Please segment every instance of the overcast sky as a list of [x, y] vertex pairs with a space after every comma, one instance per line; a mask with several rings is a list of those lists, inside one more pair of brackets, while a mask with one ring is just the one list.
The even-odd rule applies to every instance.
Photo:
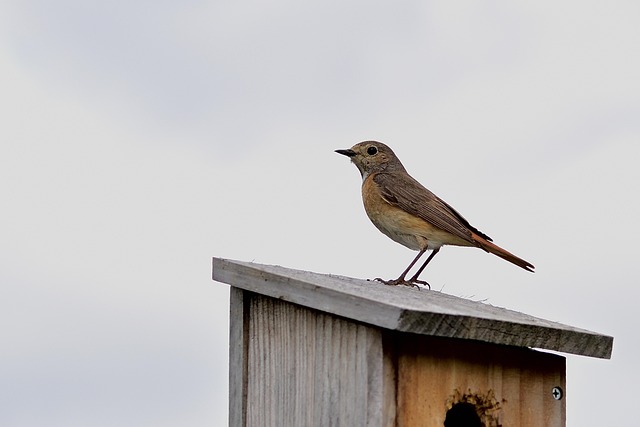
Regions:
[[210, 258], [216, 256], [365, 278], [397, 276], [415, 254], [388, 239], [370, 224], [360, 203], [360, 175], [347, 159], [332, 152], [366, 139], [379, 139], [392, 147], [413, 176], [453, 206], [500, 245], [535, 264], [533, 275], [477, 249], [445, 247], [423, 275], [437, 289], [616, 337], [612, 361], [567, 356], [567, 409], [569, 426], [623, 425], [636, 404], [640, 354], [638, 331], [638, 267], [640, 156], [640, 2], [546, 1], [527, 2], [427, 1], [270, 1], [4, 1], [0, 3], [0, 201], [0, 425], [8, 427], [105, 426], [222, 426], [227, 418], [228, 287], [210, 280]]

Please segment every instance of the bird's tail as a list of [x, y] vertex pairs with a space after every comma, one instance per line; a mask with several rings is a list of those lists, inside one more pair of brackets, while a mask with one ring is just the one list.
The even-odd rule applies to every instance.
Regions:
[[528, 262], [514, 255], [491, 242], [483, 238], [475, 233], [472, 233], [472, 238], [477, 245], [484, 250], [500, 257], [528, 271], [533, 272], [535, 267]]

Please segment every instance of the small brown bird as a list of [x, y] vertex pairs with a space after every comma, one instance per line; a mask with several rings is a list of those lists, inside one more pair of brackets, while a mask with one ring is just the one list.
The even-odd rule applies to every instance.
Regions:
[[[415, 258], [396, 280], [375, 279], [390, 285], [402, 284], [412, 286], [423, 284], [429, 286], [427, 282], [417, 279], [423, 270], [438, 252], [443, 245], [449, 245], [477, 247], [494, 254], [530, 272], [534, 270], [533, 265], [492, 243], [492, 239], [474, 227], [452, 207], [434, 194], [409, 175], [400, 161], [389, 147], [377, 141], [365, 141], [355, 145], [349, 149], [340, 149], [335, 151], [350, 158], [362, 175], [362, 194], [365, 210], [369, 218], [378, 229], [393, 240], [413, 250], [419, 251]], [[406, 275], [427, 250], [433, 250], [428, 258], [411, 278], [407, 280]]]

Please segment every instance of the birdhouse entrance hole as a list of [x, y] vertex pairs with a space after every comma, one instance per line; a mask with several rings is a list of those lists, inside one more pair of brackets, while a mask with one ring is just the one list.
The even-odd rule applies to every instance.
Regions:
[[461, 402], [456, 404], [450, 409], [447, 411], [444, 423], [444, 427], [484, 427], [477, 412], [475, 405], [465, 402]]
[[447, 410], [444, 422], [444, 427], [500, 427], [499, 416], [501, 408], [500, 402], [496, 398], [494, 392], [490, 389], [485, 393], [468, 391], [462, 394], [457, 388], [449, 398], [446, 405]]

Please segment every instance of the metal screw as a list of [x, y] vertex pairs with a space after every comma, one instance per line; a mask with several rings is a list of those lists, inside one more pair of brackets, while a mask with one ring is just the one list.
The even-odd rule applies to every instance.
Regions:
[[563, 398], [563, 391], [561, 387], [557, 386], [552, 388], [552, 395], [554, 399], [559, 401], [560, 400]]

